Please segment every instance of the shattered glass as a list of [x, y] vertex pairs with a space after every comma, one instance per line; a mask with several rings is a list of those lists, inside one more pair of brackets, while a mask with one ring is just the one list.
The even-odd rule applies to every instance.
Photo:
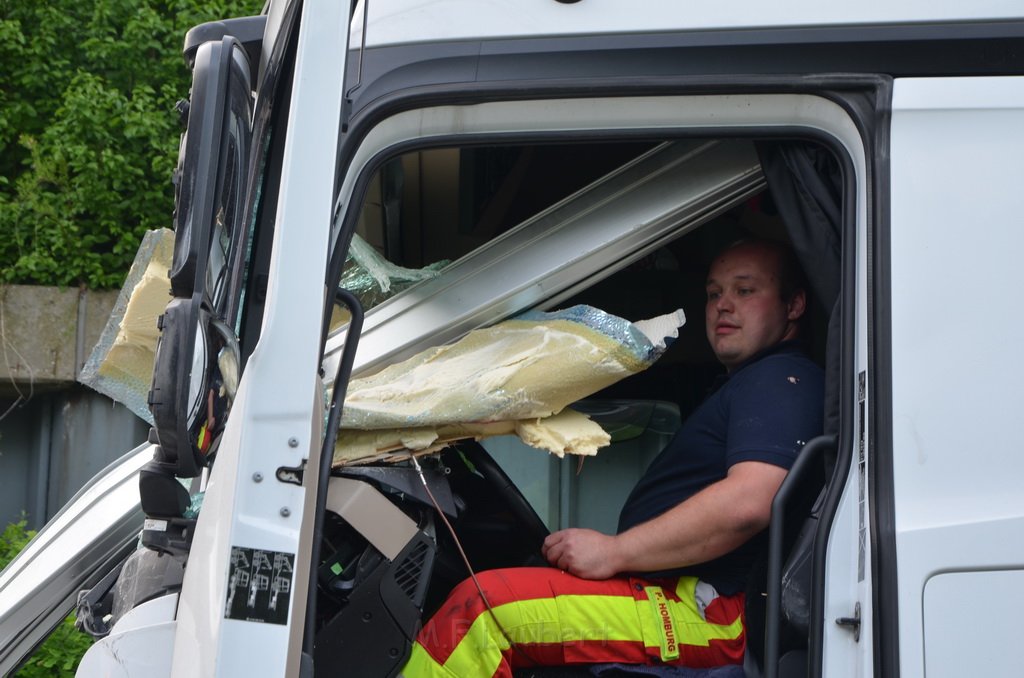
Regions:
[[368, 310], [420, 281], [436, 277], [441, 269], [448, 264], [449, 260], [441, 260], [420, 269], [410, 269], [395, 265], [383, 257], [370, 245], [358, 235], [354, 235], [348, 252], [339, 287], [352, 292], [359, 300], [364, 310]]
[[153, 369], [158, 338], [157, 318], [163, 313], [170, 297], [170, 285], [168, 274], [174, 252], [174, 233], [166, 228], [146, 232], [128, 275], [100, 338], [86, 362], [78, 378], [80, 382], [120, 403], [148, 423], [154, 423], [146, 401], [152, 382]]

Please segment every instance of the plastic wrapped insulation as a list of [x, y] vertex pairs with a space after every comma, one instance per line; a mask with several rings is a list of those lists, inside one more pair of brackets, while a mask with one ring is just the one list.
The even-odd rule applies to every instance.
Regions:
[[399, 429], [475, 422], [479, 423], [542, 418], [559, 413], [569, 404], [649, 367], [665, 349], [667, 339], [674, 338], [685, 319], [681, 311], [636, 324], [589, 306], [577, 306], [551, 313], [531, 312], [487, 328], [475, 330], [453, 344], [430, 349], [368, 377], [350, 381], [341, 424], [342, 429]]

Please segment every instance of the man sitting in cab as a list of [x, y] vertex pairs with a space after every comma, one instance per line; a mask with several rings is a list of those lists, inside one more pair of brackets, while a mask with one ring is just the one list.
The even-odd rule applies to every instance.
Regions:
[[823, 372], [802, 352], [797, 340], [808, 300], [798, 265], [790, 249], [768, 240], [744, 240], [729, 246], [713, 260], [707, 280], [706, 331], [710, 346], [727, 371], [709, 397], [693, 412], [633, 489], [622, 508], [617, 535], [575, 528], [553, 532], [544, 542], [543, 555], [553, 567], [489, 570], [461, 583], [421, 631], [401, 675], [458, 678], [509, 676], [518, 667], [605, 663], [675, 665], [699, 668], [742, 663], [745, 651], [744, 590], [756, 554], [762, 547], [773, 498], [804, 443], [822, 432]]

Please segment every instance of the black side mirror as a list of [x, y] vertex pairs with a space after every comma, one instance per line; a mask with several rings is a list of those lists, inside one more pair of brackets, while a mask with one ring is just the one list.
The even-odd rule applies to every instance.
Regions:
[[[193, 82], [186, 129], [183, 133], [176, 176], [175, 249], [170, 274], [172, 298], [160, 320], [161, 336], [157, 347], [152, 388], [149, 399], [158, 447], [152, 471], [175, 483], [174, 477], [196, 477], [214, 453], [237, 385], [239, 356], [231, 317], [227, 319], [229, 266], [244, 239], [241, 221], [250, 153], [252, 108], [249, 61], [241, 42], [230, 36], [200, 44], [194, 51]], [[176, 515], [181, 507], [176, 504], [156, 513]]]

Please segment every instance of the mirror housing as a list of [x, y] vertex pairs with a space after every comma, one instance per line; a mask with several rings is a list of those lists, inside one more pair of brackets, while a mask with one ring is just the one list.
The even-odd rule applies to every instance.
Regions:
[[[227, 317], [229, 287], [225, 282], [244, 238], [241, 221], [249, 163], [252, 111], [249, 61], [242, 44], [230, 35], [194, 47], [191, 99], [176, 172], [175, 251], [169, 272], [172, 298], [158, 323], [161, 334], [157, 348], [149, 404], [158, 448], [143, 491], [152, 497], [154, 513], [174, 516], [181, 510], [180, 493], [169, 486], [161, 488], [160, 475], [177, 484], [176, 478], [197, 477], [215, 452], [237, 383], [238, 350], [233, 328], [234, 319]], [[222, 363], [229, 366], [226, 382], [220, 367]]]

